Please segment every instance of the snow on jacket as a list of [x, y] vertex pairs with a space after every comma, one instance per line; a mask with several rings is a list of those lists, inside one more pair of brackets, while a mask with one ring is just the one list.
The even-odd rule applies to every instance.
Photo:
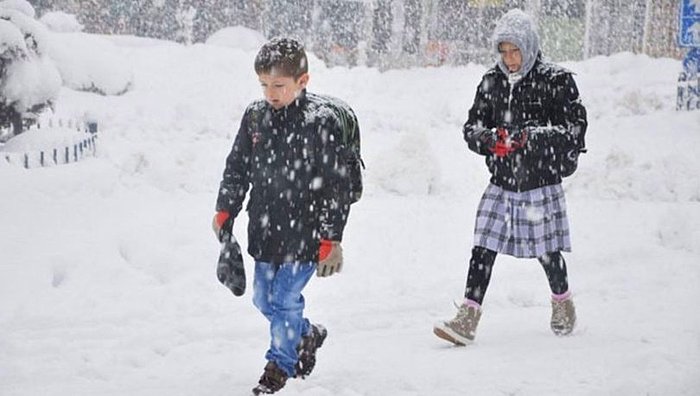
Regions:
[[[508, 73], [501, 60], [484, 75], [478, 87], [473, 105], [469, 111], [468, 119], [463, 128], [464, 137], [470, 149], [486, 157], [486, 163], [492, 175], [490, 182], [510, 191], [525, 191], [562, 182], [562, 162], [568, 153], [583, 147], [583, 138], [587, 125], [586, 111], [580, 99], [578, 89], [570, 71], [556, 65], [543, 61], [539, 51], [537, 34], [529, 18], [524, 13], [511, 11], [500, 20], [494, 34], [496, 51], [499, 43], [505, 41], [524, 46], [525, 50], [521, 49], [523, 65], [517, 78], [513, 78], [513, 73]], [[484, 144], [484, 135], [492, 133], [492, 128], [504, 127], [512, 133], [526, 131], [528, 138], [525, 147], [505, 157], [497, 157]]]
[[255, 101], [246, 109], [231, 151], [227, 158], [216, 206], [217, 211], [228, 211], [234, 218], [240, 211], [249, 186], [251, 187], [247, 210], [249, 214], [248, 235], [248, 252], [256, 260], [276, 263], [300, 261], [316, 261], [320, 238], [341, 241], [350, 206], [350, 182], [346, 168], [348, 149], [343, 145], [341, 129], [336, 114], [330, 107], [330, 103], [338, 103], [337, 99], [303, 92], [293, 103], [277, 111], [263, 100]]

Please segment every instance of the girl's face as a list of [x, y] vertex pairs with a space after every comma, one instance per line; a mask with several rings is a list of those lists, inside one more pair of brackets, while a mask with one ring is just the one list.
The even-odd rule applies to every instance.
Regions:
[[277, 110], [287, 106], [293, 102], [307, 85], [309, 78], [308, 73], [304, 73], [298, 78], [268, 74], [260, 74], [258, 75], [265, 99], [271, 106]]
[[509, 42], [503, 42], [499, 44], [498, 49], [504, 63], [508, 69], [511, 73], [519, 71], [522, 66], [522, 55], [519, 48], [513, 44]]

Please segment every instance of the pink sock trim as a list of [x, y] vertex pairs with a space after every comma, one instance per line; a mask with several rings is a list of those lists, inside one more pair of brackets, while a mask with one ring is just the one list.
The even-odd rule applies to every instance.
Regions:
[[481, 305], [475, 301], [465, 298], [464, 301], [464, 305], [466, 305], [468, 307], [472, 307], [478, 309], [480, 309]]
[[562, 294], [556, 295], [558, 294], [552, 294], [552, 300], [559, 302], [569, 299], [571, 297], [571, 293], [570, 290], [568, 290]]

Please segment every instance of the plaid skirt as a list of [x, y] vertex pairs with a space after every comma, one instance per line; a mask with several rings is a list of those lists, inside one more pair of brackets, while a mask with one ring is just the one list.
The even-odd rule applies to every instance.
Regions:
[[539, 257], [548, 252], [561, 251], [571, 251], [571, 244], [564, 192], [561, 184], [547, 186], [524, 192], [515, 192], [506, 190], [490, 183], [483, 195], [478, 208], [476, 219], [474, 244], [500, 253], [522, 258], [532, 258]]

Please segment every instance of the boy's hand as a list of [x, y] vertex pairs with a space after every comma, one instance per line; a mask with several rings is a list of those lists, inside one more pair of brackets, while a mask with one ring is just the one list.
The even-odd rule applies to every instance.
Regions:
[[317, 268], [317, 276], [322, 277], [330, 276], [337, 272], [341, 272], [343, 263], [342, 248], [339, 242], [322, 239], [320, 242], [319, 253], [319, 260]]
[[233, 220], [228, 212], [224, 211], [219, 211], [214, 215], [212, 222], [212, 228], [218, 240], [222, 242], [224, 232], [225, 233], [232, 234]]

